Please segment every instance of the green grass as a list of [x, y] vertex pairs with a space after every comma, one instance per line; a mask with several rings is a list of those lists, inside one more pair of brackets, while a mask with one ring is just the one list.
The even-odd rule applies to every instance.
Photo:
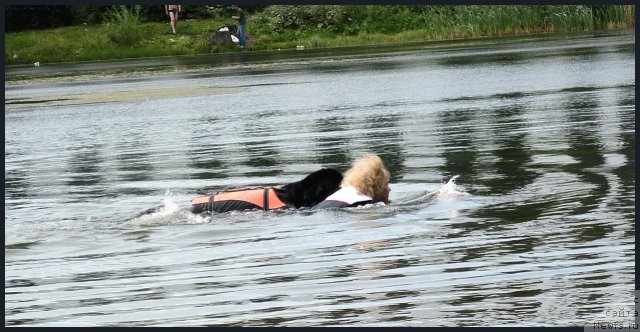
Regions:
[[137, 26], [141, 37], [136, 42], [134, 37], [113, 37], [113, 27], [108, 24], [92, 26], [76, 26], [46, 30], [28, 31], [7, 34], [5, 38], [5, 64], [15, 64], [39, 62], [64, 62], [162, 56], [167, 55], [182, 55], [208, 53], [212, 51], [212, 46], [208, 41], [216, 27], [222, 25], [222, 22], [206, 21], [181, 21], [179, 25], [179, 35], [170, 34], [171, 29], [169, 25], [164, 23], [142, 23]]
[[[586, 31], [596, 29], [609, 29], [635, 27], [635, 6], [557, 6], [535, 5], [449, 6], [272, 6], [249, 17], [248, 33], [256, 36], [253, 50], [268, 50], [294, 48], [298, 45], [314, 48], [351, 46], [514, 35], [543, 32]], [[128, 10], [123, 7], [117, 7], [109, 14], [104, 24], [7, 33], [5, 37], [5, 65], [82, 61], [164, 56], [169, 55], [189, 55], [237, 51], [236, 45], [215, 45], [210, 41], [219, 27], [232, 21], [228, 19], [179, 20], [177, 35], [170, 34], [171, 28], [168, 22], [142, 23], [135, 10]]]

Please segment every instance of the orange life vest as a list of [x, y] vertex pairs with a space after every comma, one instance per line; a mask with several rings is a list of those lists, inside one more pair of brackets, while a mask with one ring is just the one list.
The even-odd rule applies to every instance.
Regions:
[[[286, 207], [286, 203], [282, 202], [278, 197], [273, 188], [253, 188], [249, 189], [242, 189], [223, 192], [219, 192], [214, 195], [203, 196], [194, 198], [191, 202], [193, 212], [215, 211], [216, 202], [224, 202], [233, 201], [250, 203], [245, 205], [239, 205], [240, 209], [246, 209], [257, 208], [265, 210], [271, 210]], [[217, 211], [221, 213], [226, 211]]]

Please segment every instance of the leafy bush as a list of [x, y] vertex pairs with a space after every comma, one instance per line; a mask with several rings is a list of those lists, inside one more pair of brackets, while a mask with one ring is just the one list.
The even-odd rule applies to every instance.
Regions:
[[206, 19], [219, 19], [229, 17], [228, 12], [229, 11], [228, 6], [220, 5], [211, 6], [207, 5], [194, 5], [184, 6], [183, 4], [183, 10], [188, 11], [189, 17], [193, 18]]
[[116, 6], [107, 12], [106, 17], [108, 28], [108, 36], [114, 43], [123, 46], [134, 46], [140, 43], [144, 37], [144, 32], [140, 24], [140, 6], [135, 6], [130, 9], [126, 6], [122, 5], [123, 6]]
[[251, 21], [256, 28], [258, 33], [269, 34], [278, 33], [282, 33], [286, 31], [292, 31], [296, 32], [321, 29], [339, 33], [346, 32], [351, 32], [346, 27], [350, 25], [353, 20], [348, 16], [353, 6], [327, 5], [307, 5], [303, 6], [285, 5], [275, 5], [266, 7], [263, 11], [250, 16]]
[[366, 17], [360, 24], [363, 31], [369, 33], [381, 33], [385, 34], [398, 32], [408, 30], [415, 28], [416, 24], [415, 16], [408, 10], [407, 6], [386, 5], [384, 6], [367, 6]]

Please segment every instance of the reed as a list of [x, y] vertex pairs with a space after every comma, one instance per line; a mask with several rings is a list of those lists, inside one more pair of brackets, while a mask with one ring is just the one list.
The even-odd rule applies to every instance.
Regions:
[[630, 26], [635, 26], [635, 6], [631, 5], [625, 5], [623, 6], [591, 6], [593, 19], [593, 22], [596, 28], [605, 29], [612, 29]]

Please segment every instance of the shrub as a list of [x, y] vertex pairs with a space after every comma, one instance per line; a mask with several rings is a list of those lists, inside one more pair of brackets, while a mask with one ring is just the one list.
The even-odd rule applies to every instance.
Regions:
[[284, 5], [267, 6], [263, 11], [251, 16], [252, 26], [256, 27], [258, 33], [266, 34], [281, 33], [287, 31], [303, 31], [320, 29], [339, 33], [344, 32], [351, 32], [346, 28], [351, 25], [354, 20], [349, 16], [355, 16], [350, 14], [356, 6], [326, 5], [306, 5], [302, 6]]
[[109, 38], [116, 44], [122, 46], [134, 46], [139, 44], [144, 38], [144, 33], [140, 23], [140, 5], [134, 6], [131, 9], [126, 6], [123, 5], [119, 6], [115, 6], [107, 12], [106, 17]]

